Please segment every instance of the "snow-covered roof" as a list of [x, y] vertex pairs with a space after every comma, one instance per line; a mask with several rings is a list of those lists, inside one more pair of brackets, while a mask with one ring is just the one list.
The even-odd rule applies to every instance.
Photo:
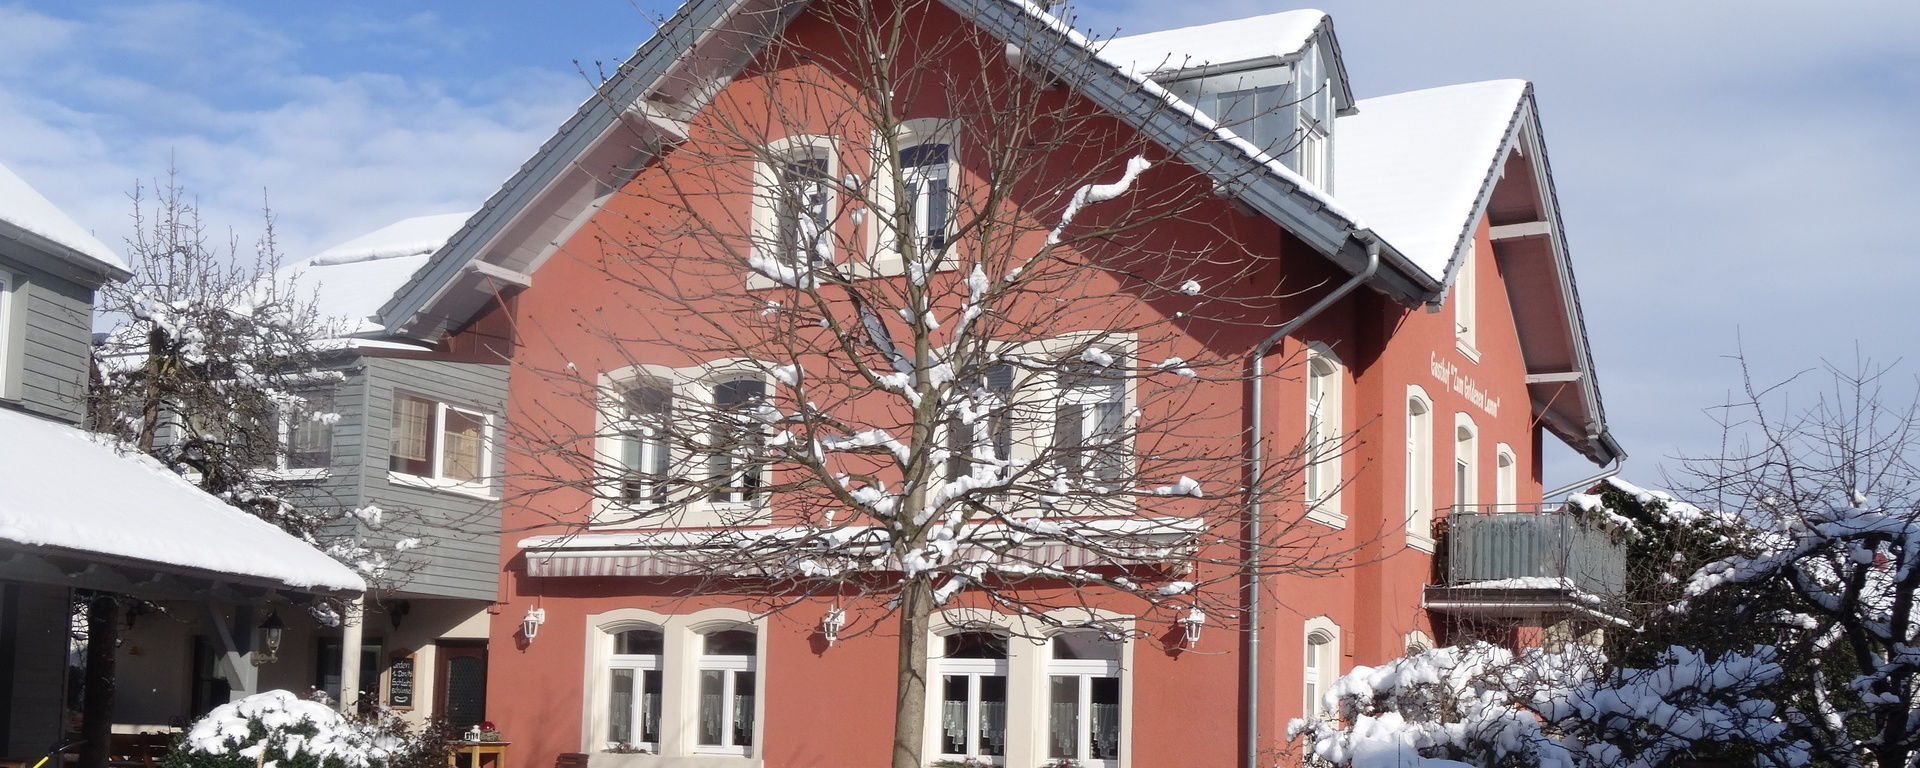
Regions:
[[1290, 56], [1301, 51], [1328, 17], [1320, 10], [1302, 9], [1114, 38], [1098, 46], [1102, 57], [1131, 73], [1150, 74]]
[[277, 527], [218, 500], [142, 454], [122, 454], [102, 439], [73, 427], [0, 408], [0, 505], [0, 546], [107, 558], [191, 575], [233, 578], [303, 591], [361, 592], [365, 582], [347, 567]]
[[1337, 199], [1429, 275], [1442, 278], [1475, 222], [1477, 208], [1521, 106], [1528, 84], [1521, 80], [1496, 80], [1433, 88], [1360, 100], [1356, 114], [1336, 118], [1334, 146]]
[[126, 262], [116, 253], [70, 217], [4, 164], [0, 164], [0, 222], [36, 236], [70, 251], [75, 255], [97, 263], [96, 269], [113, 274], [125, 274], [129, 272]]
[[310, 296], [321, 319], [344, 327], [343, 334], [350, 335], [380, 330], [370, 317], [440, 248], [471, 214], [457, 213], [407, 218], [339, 244], [282, 269], [283, 277], [291, 278], [301, 295]]

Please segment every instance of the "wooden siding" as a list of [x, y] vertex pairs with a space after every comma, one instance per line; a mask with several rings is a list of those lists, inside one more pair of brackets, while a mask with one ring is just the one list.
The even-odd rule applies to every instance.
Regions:
[[7, 360], [0, 360], [0, 365], [8, 366], [5, 387], [0, 396], [27, 411], [76, 424], [82, 418], [91, 349], [92, 289], [8, 257], [4, 251], [0, 251], [0, 269], [10, 274], [15, 280], [7, 317], [0, 320], [0, 332], [8, 333]]
[[[449, 491], [423, 489], [394, 483], [389, 480], [390, 427], [394, 392], [398, 390], [491, 414], [493, 427], [492, 465], [496, 477], [504, 473], [503, 443], [507, 366], [371, 357], [362, 359], [360, 401], [354, 415], [358, 423], [345, 430], [335, 429], [336, 462], [343, 454], [343, 434], [360, 456], [360, 499], [387, 510], [386, 542], [416, 536], [425, 546], [406, 555], [398, 570], [411, 571], [400, 591], [425, 595], [493, 600], [497, 595], [500, 521], [497, 480], [493, 501]], [[345, 401], [338, 406], [344, 424], [349, 417]]]

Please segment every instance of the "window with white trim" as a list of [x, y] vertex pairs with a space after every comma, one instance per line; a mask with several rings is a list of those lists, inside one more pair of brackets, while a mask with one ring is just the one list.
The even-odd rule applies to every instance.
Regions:
[[1124, 478], [1130, 463], [1126, 441], [1126, 380], [1106, 373], [1098, 366], [1077, 362], [1064, 366], [1058, 380], [1059, 395], [1055, 413], [1053, 446], [1060, 468], [1071, 480], [1108, 481]]
[[959, 414], [949, 420], [947, 427], [948, 445], [947, 475], [951, 479], [970, 476], [977, 469], [1003, 465], [1011, 459], [1014, 440], [1012, 401], [1015, 373], [1013, 366], [1001, 362], [969, 382], [973, 404], [972, 414], [985, 413], [984, 417], [975, 415], [970, 419]]
[[322, 473], [330, 466], [333, 428], [340, 416], [334, 412], [334, 395], [331, 389], [318, 388], [297, 392], [297, 402], [282, 405], [275, 413], [279, 448], [275, 468], [288, 474], [309, 473]]
[[670, 382], [651, 376], [641, 376], [624, 385], [619, 392], [619, 418], [612, 426], [617, 448], [615, 457], [620, 473], [618, 488], [619, 498], [629, 504], [655, 504], [665, 501], [671, 458], [667, 434], [672, 415], [673, 388]]
[[1478, 501], [1477, 448], [1477, 426], [1463, 413], [1456, 415], [1454, 477], [1454, 510], [1471, 511]]
[[1339, 499], [1343, 426], [1343, 372], [1338, 360], [1319, 344], [1309, 347], [1306, 380], [1306, 397], [1305, 496], [1310, 519], [1337, 526], [1345, 523]]
[[701, 652], [696, 661], [698, 708], [696, 725], [695, 752], [751, 756], [754, 742], [757, 683], [757, 634], [752, 628], [729, 628], [704, 634], [700, 639]]
[[485, 413], [418, 396], [397, 392], [393, 396], [389, 471], [403, 477], [417, 478], [437, 486], [475, 490], [487, 488], [491, 461], [491, 417]]
[[767, 403], [767, 383], [759, 377], [736, 376], [719, 380], [712, 385], [713, 426], [709, 435], [709, 476], [712, 486], [710, 501], [718, 503], [738, 503], [751, 501], [759, 494], [764, 483], [764, 469], [759, 458], [764, 446], [765, 430], [756, 413]]
[[1330, 167], [1332, 163], [1331, 142], [1327, 133], [1320, 123], [1303, 110], [1300, 116], [1298, 128], [1299, 142], [1298, 149], [1300, 175], [1308, 181], [1330, 192]]
[[1430, 545], [1432, 525], [1433, 469], [1432, 404], [1418, 388], [1410, 388], [1407, 404], [1405, 459], [1405, 512], [1409, 539], [1412, 543]]
[[954, 760], [1003, 758], [1006, 754], [1008, 690], [1008, 638], [1000, 633], [981, 631], [961, 631], [944, 637], [944, 654], [936, 660], [936, 673], [940, 682], [941, 697], [939, 717], [941, 757]]
[[831, 233], [829, 217], [831, 162], [823, 153], [805, 152], [782, 158], [774, 162], [775, 181], [772, 190], [775, 223], [774, 244], [778, 257], [786, 263], [800, 265], [829, 261], [832, 253], [830, 239]]
[[1311, 716], [1328, 714], [1331, 710], [1327, 707], [1324, 698], [1338, 676], [1340, 628], [1326, 617], [1317, 617], [1306, 622], [1305, 655], [1303, 662], [1303, 713]]
[[1496, 473], [1496, 502], [1502, 511], [1513, 511], [1518, 502], [1517, 458], [1509, 445], [1500, 442], [1496, 447], [1495, 467]]
[[1471, 355], [1477, 349], [1476, 338], [1477, 314], [1477, 243], [1472, 245], [1464, 252], [1454, 283], [1454, 301], [1457, 344]]
[[661, 742], [661, 716], [663, 701], [663, 677], [664, 633], [656, 628], [637, 628], [614, 632], [612, 652], [607, 666], [609, 674], [606, 744], [605, 748], [611, 751], [640, 750], [658, 754]]
[[920, 248], [937, 251], [946, 247], [951, 228], [952, 200], [951, 144], [939, 141], [927, 141], [902, 148], [900, 152], [901, 181], [905, 196], [905, 206], [911, 221], [911, 232]]
[[1121, 644], [1098, 632], [1069, 632], [1056, 635], [1049, 642], [1051, 653], [1046, 665], [1048, 699], [1047, 757], [1058, 760], [1072, 760], [1084, 765], [1118, 766], [1120, 757], [1123, 696], [1121, 689]]
[[1290, 83], [1222, 92], [1210, 97], [1212, 104], [1202, 103], [1201, 107], [1221, 125], [1262, 151], [1275, 156], [1282, 154], [1291, 140], [1290, 129], [1294, 127], [1284, 121], [1286, 107], [1294, 102]]

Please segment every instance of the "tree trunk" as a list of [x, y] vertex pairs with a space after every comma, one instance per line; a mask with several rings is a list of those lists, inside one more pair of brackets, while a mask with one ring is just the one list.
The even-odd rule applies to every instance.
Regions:
[[899, 654], [897, 672], [896, 720], [894, 729], [892, 768], [922, 768], [927, 684], [929, 619], [933, 600], [930, 583], [921, 577], [910, 581], [902, 591], [899, 615]]
[[154, 452], [156, 434], [158, 430], [164, 391], [160, 380], [162, 369], [162, 351], [166, 342], [164, 334], [156, 328], [149, 331], [149, 346], [145, 368], [145, 377], [141, 407], [141, 425], [136, 440], [136, 447], [139, 452], [150, 455]]
[[80, 748], [79, 768], [104, 768], [108, 765], [113, 713], [115, 678], [115, 657], [120, 625], [120, 605], [116, 595], [96, 594], [87, 603], [87, 638], [85, 674], [83, 684], [84, 698], [80, 736], [83, 742]]

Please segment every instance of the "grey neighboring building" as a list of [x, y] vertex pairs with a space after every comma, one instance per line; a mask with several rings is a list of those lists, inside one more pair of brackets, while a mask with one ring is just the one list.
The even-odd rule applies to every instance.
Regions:
[[[302, 395], [322, 418], [302, 417], [280, 425], [282, 448], [270, 473], [288, 499], [357, 512], [342, 518], [386, 566], [362, 572], [370, 580], [360, 619], [334, 629], [292, 619], [277, 662], [260, 669], [263, 686], [301, 692], [321, 689], [350, 707], [354, 700], [391, 706], [418, 721], [441, 717], [460, 730], [483, 719], [488, 619], [499, 585], [499, 504], [507, 367], [483, 352], [464, 354], [393, 340], [367, 318], [465, 221], [465, 213], [405, 219], [286, 266], [280, 276], [313, 303], [328, 329], [324, 364]], [[115, 719], [127, 730], [146, 730], [190, 718], [207, 705], [190, 687], [181, 694], [120, 703]], [[136, 627], [127, 644], [169, 658], [195, 653], [192, 640], [162, 622]], [[123, 686], [162, 689], [172, 686], [179, 670], [150, 664], [122, 678]], [[358, 645], [357, 657], [341, 651]]]
[[[200, 655], [157, 660], [175, 670], [184, 691], [192, 676], [219, 680], [228, 691], [253, 691], [258, 684], [252, 642], [256, 605], [309, 605], [316, 594], [353, 600], [366, 584], [349, 569], [288, 534], [215, 498], [142, 456], [126, 456], [80, 429], [89, 374], [94, 293], [105, 283], [132, 275], [118, 255], [65, 215], [12, 171], [0, 165], [0, 760], [35, 761], [68, 732], [73, 699], [71, 612], [75, 590], [113, 593], [144, 601], [171, 601], [179, 607], [172, 623], [185, 636], [199, 638]], [[141, 688], [122, 687], [123, 700], [146, 696]]]

